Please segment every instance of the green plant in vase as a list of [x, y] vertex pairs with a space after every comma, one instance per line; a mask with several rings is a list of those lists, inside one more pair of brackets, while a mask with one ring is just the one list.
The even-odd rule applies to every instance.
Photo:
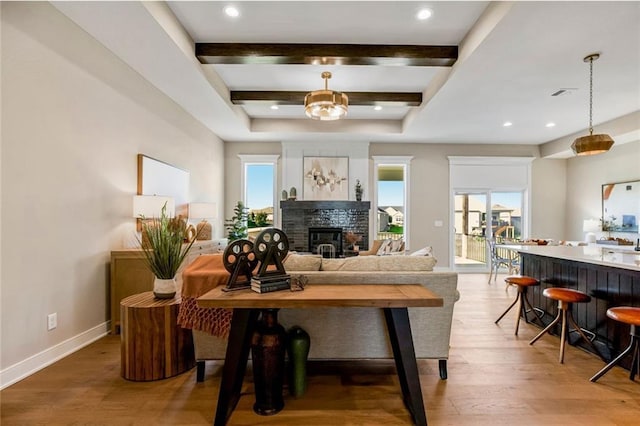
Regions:
[[196, 238], [193, 238], [186, 244], [188, 233], [185, 221], [171, 217], [166, 213], [166, 202], [158, 218], [147, 219], [143, 217], [142, 230], [143, 236], [142, 240], [138, 239], [147, 265], [155, 277], [154, 284], [154, 294], [156, 298], [169, 299], [175, 296], [177, 289], [175, 278], [177, 271], [189, 252]]
[[244, 205], [242, 201], [238, 201], [234, 209], [234, 214], [231, 219], [225, 220], [225, 227], [229, 233], [227, 235], [229, 243], [236, 240], [247, 238], [248, 234], [248, 229], [247, 225], [248, 221], [248, 209]]

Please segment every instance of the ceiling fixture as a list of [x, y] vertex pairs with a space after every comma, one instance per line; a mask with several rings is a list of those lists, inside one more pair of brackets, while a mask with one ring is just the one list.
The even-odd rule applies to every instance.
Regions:
[[224, 8], [224, 10], [225, 14], [230, 17], [238, 17], [239, 15], [239, 10], [236, 8], [232, 6], [228, 6]]
[[328, 89], [328, 80], [333, 75], [329, 72], [325, 71], [320, 75], [325, 81], [325, 88], [322, 90], [318, 90], [310, 92], [306, 95], [304, 100], [305, 110], [305, 114], [309, 117], [313, 119], [325, 121], [336, 120], [343, 118], [347, 114], [348, 106], [348, 96], [344, 93], [333, 91]]
[[503, 125], [504, 127], [508, 127], [512, 126], [513, 123], [508, 121], [506, 122], [504, 122]]
[[577, 138], [571, 146], [574, 153], [579, 156], [600, 154], [608, 151], [613, 146], [614, 142], [610, 136], [606, 134], [593, 134], [592, 115], [593, 83], [593, 62], [599, 58], [600, 54], [592, 54], [584, 57], [584, 62], [589, 62], [590, 70], [589, 112], [589, 135]]
[[552, 122], [548, 122], [545, 126], [548, 128], [554, 127], [555, 125], [556, 124]]
[[429, 19], [432, 15], [432, 11], [429, 9], [423, 9], [419, 11], [416, 16], [418, 20], [424, 20]]

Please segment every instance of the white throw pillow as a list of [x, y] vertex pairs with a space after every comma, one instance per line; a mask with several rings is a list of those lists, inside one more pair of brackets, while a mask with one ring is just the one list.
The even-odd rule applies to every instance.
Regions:
[[404, 243], [402, 239], [397, 239], [399, 240], [393, 240], [390, 246], [390, 252], [395, 253], [402, 251], [404, 246]]
[[411, 256], [433, 256], [433, 251], [431, 246], [427, 246], [414, 252], [409, 255]]
[[380, 256], [380, 255], [384, 255], [390, 252], [390, 247], [392, 243], [393, 240], [389, 238], [383, 241], [381, 245], [376, 254]]

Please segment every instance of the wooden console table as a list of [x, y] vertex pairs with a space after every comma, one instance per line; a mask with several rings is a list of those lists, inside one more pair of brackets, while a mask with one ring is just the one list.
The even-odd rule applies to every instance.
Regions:
[[180, 293], [172, 299], [155, 299], [153, 292], [145, 292], [124, 298], [121, 302], [121, 374], [124, 379], [135, 381], [148, 381], [168, 378], [184, 372], [195, 366], [195, 356], [191, 330], [181, 328], [177, 323], [178, 312], [181, 299]]
[[368, 307], [383, 309], [404, 401], [416, 425], [422, 426], [427, 424], [426, 415], [423, 402], [407, 307], [443, 307], [443, 299], [419, 284], [375, 285], [348, 284], [334, 285], [313, 284], [298, 292], [283, 291], [261, 294], [248, 290], [225, 292], [219, 286], [197, 299], [198, 306], [205, 308], [233, 308], [233, 314], [229, 338], [222, 375], [215, 417], [213, 426], [221, 426], [226, 424], [238, 402], [245, 373], [252, 335], [260, 310], [265, 308]]

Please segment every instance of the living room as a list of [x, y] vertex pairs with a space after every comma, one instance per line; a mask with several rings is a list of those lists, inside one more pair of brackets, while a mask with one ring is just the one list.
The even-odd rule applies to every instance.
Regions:
[[[595, 16], [611, 9], [616, 17], [610, 27], [619, 29], [616, 50], [610, 45], [585, 46], [563, 32], [556, 35], [566, 42], [557, 57], [544, 58], [544, 52], [535, 52], [544, 67], [561, 60], [574, 63], [568, 87], [580, 86], [580, 100], [570, 113], [579, 127], [525, 143], [492, 142], [492, 135], [479, 135], [477, 143], [396, 141], [397, 133], [377, 134], [319, 132], [316, 126], [333, 123], [312, 123], [292, 141], [271, 137], [267, 123], [254, 120], [234, 105], [196, 117], [189, 109], [189, 99], [179, 104], [180, 93], [167, 94], [140, 71], [154, 62], [168, 73], [161, 78], [172, 79], [187, 60], [172, 56], [181, 52], [182, 40], [173, 42], [173, 50], [164, 50], [168, 35], [157, 36], [161, 26], [135, 20], [143, 13], [161, 22], [168, 8], [131, 2], [120, 7], [105, 1], [98, 14], [89, 6], [34, 2], [2, 2], [2, 284], [0, 385], [4, 388], [104, 336], [109, 328], [109, 252], [135, 244], [135, 220], [131, 214], [132, 197], [136, 192], [137, 154], [142, 153], [190, 172], [189, 200], [215, 202], [219, 213], [212, 222], [215, 238], [225, 237], [224, 220], [231, 216], [234, 204], [241, 198], [241, 161], [238, 155], [278, 155], [278, 191], [298, 185], [286, 171], [304, 155], [348, 157], [364, 186], [364, 200], [373, 199], [372, 156], [411, 156], [410, 194], [412, 222], [409, 251], [432, 245], [440, 269], [451, 268], [451, 218], [450, 157], [531, 157], [529, 181], [530, 237], [583, 240], [583, 220], [601, 217], [601, 187], [606, 183], [639, 180], [640, 149], [640, 106], [636, 95], [630, 109], [611, 117], [608, 111], [617, 101], [601, 94], [604, 87], [613, 83], [607, 63], [622, 48], [628, 68], [617, 77], [628, 83], [625, 90], [638, 95], [639, 42], [637, 38], [638, 2], [576, 4], [577, 9], [593, 7]], [[581, 59], [596, 50], [603, 53], [594, 66], [594, 123], [597, 132], [610, 134], [616, 143], [607, 153], [577, 158], [570, 154], [571, 141], [588, 133], [588, 66]], [[132, 37], [119, 39], [124, 47], [136, 39], [134, 50], [155, 53], [151, 58], [131, 57], [128, 62], [114, 52], [123, 46], [100, 43], [95, 27], [93, 35], [70, 18], [122, 23], [137, 27], [139, 32], [119, 31]], [[218, 82], [203, 78], [188, 90], [211, 91]], [[504, 16], [521, 6], [501, 3], [489, 5]], [[47, 331], [46, 317], [55, 311], [59, 317], [56, 329]], [[503, 114], [495, 125], [515, 139], [518, 127], [502, 128]], [[545, 87], [544, 97], [557, 88], [555, 81]], [[352, 200], [355, 175], [348, 181]], [[523, 79], [537, 70], [520, 70]], [[312, 121], [302, 117], [296, 127]], [[309, 89], [321, 85], [319, 76]], [[201, 69], [192, 55], [193, 69]], [[240, 139], [229, 137], [239, 129]], [[223, 127], [226, 133], [211, 130]], [[178, 69], [168, 69], [173, 61]], [[252, 131], [254, 125], [264, 129]]]

